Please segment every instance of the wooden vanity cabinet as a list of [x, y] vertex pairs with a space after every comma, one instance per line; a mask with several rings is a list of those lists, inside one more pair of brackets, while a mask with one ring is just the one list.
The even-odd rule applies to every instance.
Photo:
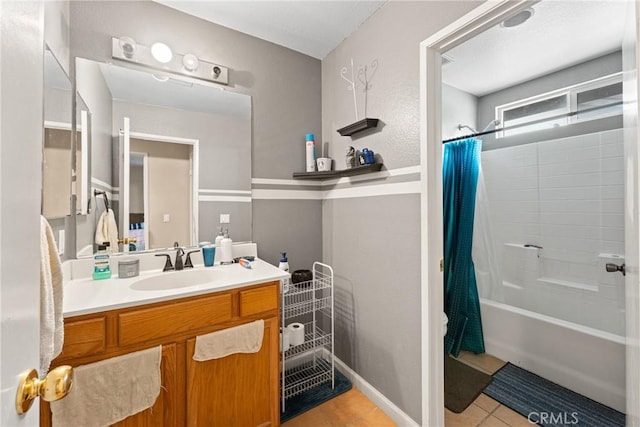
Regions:
[[[62, 354], [52, 363], [52, 368], [61, 365], [79, 366], [159, 345], [163, 345], [161, 365], [162, 388], [154, 406], [115, 424], [119, 427], [157, 427], [161, 426], [226, 427], [279, 426], [279, 282], [275, 281], [258, 285], [198, 296], [80, 316], [65, 319], [65, 342]], [[224, 358], [201, 362], [193, 360], [196, 336], [251, 322], [262, 318], [265, 323], [263, 342], [260, 352], [249, 354], [234, 354]], [[48, 402], [41, 401], [40, 426], [51, 426], [51, 414]]]

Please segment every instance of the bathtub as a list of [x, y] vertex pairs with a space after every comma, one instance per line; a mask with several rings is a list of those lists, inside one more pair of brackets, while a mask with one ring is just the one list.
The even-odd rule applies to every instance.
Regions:
[[481, 299], [481, 313], [486, 352], [499, 358], [512, 363], [547, 379], [624, 413], [625, 409], [625, 338], [620, 336], [489, 300]]

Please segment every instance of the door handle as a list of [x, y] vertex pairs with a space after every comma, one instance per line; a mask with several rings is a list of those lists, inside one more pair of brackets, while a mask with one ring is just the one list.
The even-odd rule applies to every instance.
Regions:
[[625, 263], [619, 265], [612, 263], [607, 263], [606, 266], [606, 271], [609, 272], [621, 272], [623, 276], [626, 276], [626, 272]]
[[51, 370], [44, 379], [40, 380], [37, 372], [34, 368], [22, 374], [16, 395], [16, 410], [19, 415], [26, 413], [32, 405], [35, 398], [39, 396], [46, 401], [50, 402], [58, 400], [66, 396], [69, 392], [72, 386], [73, 380], [73, 368], [67, 365], [63, 365]]

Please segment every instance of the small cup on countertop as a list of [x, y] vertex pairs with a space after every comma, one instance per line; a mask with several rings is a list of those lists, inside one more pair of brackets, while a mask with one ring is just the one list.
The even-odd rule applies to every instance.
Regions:
[[210, 267], [214, 265], [215, 253], [215, 246], [211, 245], [209, 245], [202, 248], [203, 256], [204, 263], [205, 267]]
[[319, 158], [316, 160], [317, 164], [317, 170], [320, 171], [331, 171], [332, 162], [332, 158]]

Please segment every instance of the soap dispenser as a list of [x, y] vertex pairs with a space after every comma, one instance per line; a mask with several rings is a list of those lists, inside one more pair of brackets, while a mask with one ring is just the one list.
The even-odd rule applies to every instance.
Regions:
[[219, 233], [217, 237], [216, 235], [215, 242], [215, 246], [220, 249], [222, 240], [224, 239], [223, 230], [222, 226], [219, 227]]
[[280, 262], [278, 268], [284, 271], [289, 272], [289, 266], [286, 252], [281, 252], [281, 257]]
[[[281, 252], [281, 257], [280, 262], [278, 268], [286, 272], [289, 272], [289, 266], [286, 252]], [[286, 294], [289, 290], [289, 279], [282, 279], [281, 284], [281, 292]]]
[[223, 238], [220, 243], [221, 254], [220, 263], [223, 264], [232, 264], [233, 262], [232, 244], [232, 240], [229, 236], [228, 229], [226, 229]]

